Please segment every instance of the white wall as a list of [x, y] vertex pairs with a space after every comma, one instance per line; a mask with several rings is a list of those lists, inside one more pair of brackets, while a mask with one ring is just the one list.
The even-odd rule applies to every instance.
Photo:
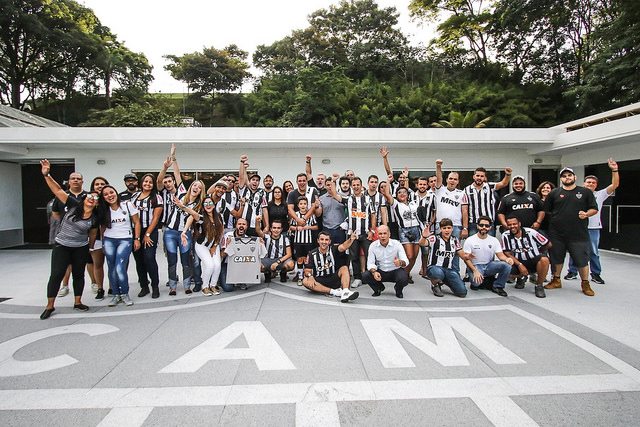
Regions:
[[22, 244], [23, 240], [22, 230], [23, 226], [22, 193], [21, 166], [17, 164], [4, 162], [0, 162], [0, 181], [2, 184], [0, 192], [0, 247], [4, 247]]

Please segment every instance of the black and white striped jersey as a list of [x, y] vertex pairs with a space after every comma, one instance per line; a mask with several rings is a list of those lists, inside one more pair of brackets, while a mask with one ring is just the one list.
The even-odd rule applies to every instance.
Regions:
[[413, 200], [406, 203], [402, 203], [394, 199], [393, 204], [391, 208], [394, 218], [400, 228], [406, 228], [421, 225], [419, 221], [417, 216], [417, 212], [419, 205], [418, 201]]
[[256, 216], [262, 215], [262, 208], [266, 208], [267, 204], [264, 189], [259, 188], [253, 193], [248, 186], [246, 186], [239, 189], [239, 199], [245, 198], [245, 204], [242, 212], [241, 217], [246, 219], [250, 228], [255, 228], [256, 224]]
[[521, 230], [521, 237], [519, 238], [513, 235], [509, 230], [502, 234], [502, 247], [504, 252], [508, 252], [520, 261], [524, 261], [531, 260], [540, 255], [540, 249], [549, 242], [547, 238], [536, 230], [530, 228], [522, 227]]
[[[229, 192], [225, 192], [222, 198], [225, 202], [226, 208], [223, 213], [221, 213], [223, 225], [225, 229], [235, 229], [235, 224], [236, 218], [231, 214], [231, 210], [236, 209], [238, 202], [238, 194], [233, 190]], [[219, 204], [215, 205], [218, 209]]]
[[367, 202], [367, 198], [363, 192], [360, 196], [353, 195], [346, 197], [342, 197], [342, 202], [347, 208], [347, 215], [348, 231], [354, 232], [359, 235], [366, 235], [371, 228], [370, 219], [372, 213], [374, 213], [371, 205]]
[[[293, 238], [294, 243], [299, 244], [306, 244], [313, 243], [313, 233], [311, 229], [307, 229], [303, 230], [297, 230], [292, 232]], [[312, 214], [306, 221], [306, 226], [313, 226], [317, 225], [316, 217]], [[290, 228], [296, 226], [294, 227], [299, 227], [295, 219], [291, 219]], [[295, 212], [297, 218], [304, 219], [304, 215], [299, 212]]]
[[273, 199], [273, 191], [267, 192], [265, 189], [265, 195], [267, 206]]
[[141, 198], [142, 192], [136, 192], [130, 199], [134, 206], [138, 209], [142, 228], [145, 229], [149, 227], [153, 219], [154, 211], [157, 207], [163, 207], [163, 200], [161, 196], [155, 192], [148, 195], [147, 197]]
[[290, 247], [291, 244], [289, 239], [285, 234], [281, 234], [279, 238], [275, 239], [270, 235], [266, 235], [264, 239], [265, 245], [267, 252], [266, 258], [272, 259], [281, 258], [285, 256], [287, 247]]
[[164, 189], [160, 192], [163, 203], [163, 209], [162, 222], [164, 226], [171, 229], [178, 230], [179, 224], [179, 217], [181, 214], [181, 210], [177, 208], [173, 201], [174, 194], [179, 200], [188, 192], [182, 183], [178, 186], [176, 193], [171, 193]]
[[339, 259], [343, 256], [338, 249], [338, 244], [334, 244], [328, 247], [327, 253], [322, 253], [319, 248], [315, 248], [309, 252], [305, 266], [305, 269], [311, 269], [313, 277], [325, 277], [335, 275], [340, 267]]
[[[429, 222], [434, 222], [435, 204], [435, 193], [429, 189], [424, 196], [425, 197], [420, 197], [418, 192], [415, 193], [418, 201], [419, 206], [419, 210], [423, 210], [423, 218], [419, 213], [418, 218], [420, 222], [421, 228], [425, 228]], [[434, 231], [434, 226], [432, 223], [431, 230]]]
[[462, 249], [460, 242], [457, 238], [453, 236], [447, 241], [442, 238], [440, 234], [436, 235], [431, 235], [426, 239], [431, 249], [428, 258], [428, 266], [438, 266], [449, 269], [453, 268], [453, 261], [456, 256], [458, 251]]
[[223, 237], [224, 236], [218, 236], [218, 243], [212, 235], [212, 240], [208, 239], [204, 226], [204, 220], [203, 215], [207, 214], [203, 212], [200, 216], [199, 221], [193, 223], [192, 227], [196, 243], [200, 244], [210, 249], [212, 248], [214, 244], [219, 244]]
[[366, 190], [364, 193], [368, 204], [371, 206], [371, 210], [376, 216], [376, 222], [377, 222], [376, 226], [383, 225], [382, 219], [382, 215], [381, 208], [387, 205], [386, 199], [380, 192], [376, 192], [371, 196]]
[[495, 188], [497, 183], [493, 182], [486, 183], [485, 181], [479, 191], [472, 183], [463, 189], [467, 197], [469, 205], [469, 224], [475, 224], [480, 216], [488, 216], [493, 223], [495, 220], [496, 196]]

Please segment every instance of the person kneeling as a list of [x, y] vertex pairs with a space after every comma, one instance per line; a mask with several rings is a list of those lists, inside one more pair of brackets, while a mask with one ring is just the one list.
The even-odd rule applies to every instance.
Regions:
[[405, 269], [409, 262], [402, 244], [398, 240], [390, 239], [390, 229], [385, 225], [380, 225], [378, 229], [379, 240], [373, 242], [369, 249], [367, 261], [367, 270], [363, 274], [363, 283], [368, 284], [374, 291], [372, 296], [376, 297], [380, 295], [385, 288], [382, 282], [395, 282], [394, 286], [396, 297], [403, 298], [403, 289], [408, 283], [409, 277]]
[[309, 291], [341, 297], [341, 302], [345, 303], [357, 299], [360, 294], [356, 291], [350, 291], [349, 287], [350, 279], [348, 267], [348, 261], [345, 254], [356, 238], [356, 234], [352, 234], [347, 241], [339, 245], [336, 244], [332, 245], [329, 233], [323, 231], [318, 234], [318, 247], [310, 251], [308, 255], [304, 271], [304, 277], [302, 283]]
[[282, 234], [283, 226], [281, 219], [275, 219], [271, 224], [269, 235], [265, 235], [262, 230], [257, 228], [256, 231], [259, 237], [263, 238], [267, 253], [266, 257], [261, 259], [262, 267], [265, 278], [265, 283], [270, 283], [273, 276], [279, 271], [280, 277], [280, 281], [283, 283], [287, 281], [287, 272], [293, 270], [295, 266], [292, 257], [292, 252], [290, 240], [288, 236]]
[[465, 259], [465, 255], [458, 239], [452, 235], [453, 229], [453, 222], [447, 218], [443, 218], [439, 223], [440, 232], [436, 235], [428, 235], [429, 231], [426, 227], [422, 232], [419, 245], [431, 247], [428, 260], [427, 275], [431, 282], [434, 295], [438, 297], [444, 297], [441, 287], [444, 283], [450, 288], [455, 295], [462, 298], [466, 296], [467, 290], [460, 276], [458, 271], [453, 268], [455, 256]]

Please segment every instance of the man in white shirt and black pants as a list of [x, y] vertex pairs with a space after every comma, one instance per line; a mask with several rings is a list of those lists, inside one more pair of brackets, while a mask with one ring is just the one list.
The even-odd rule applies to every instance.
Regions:
[[385, 225], [380, 225], [378, 229], [379, 240], [375, 241], [370, 245], [367, 260], [367, 269], [362, 276], [364, 284], [368, 284], [372, 288], [374, 292], [372, 296], [376, 297], [380, 295], [385, 288], [382, 282], [395, 282], [395, 287], [396, 297], [403, 298], [403, 289], [408, 283], [408, 275], [405, 269], [409, 261], [402, 245], [398, 240], [390, 239], [390, 231], [389, 227]]

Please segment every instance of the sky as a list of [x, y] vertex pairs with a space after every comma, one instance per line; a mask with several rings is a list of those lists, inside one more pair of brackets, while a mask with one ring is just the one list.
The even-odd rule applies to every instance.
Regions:
[[[155, 0], [77, 0], [82, 4], [92, 9], [103, 25], [107, 25], [130, 50], [144, 53], [153, 67], [154, 80], [150, 87], [150, 92], [177, 93], [187, 92], [185, 83], [175, 80], [163, 68], [167, 62], [162, 56], [169, 54], [180, 55], [212, 46], [219, 49], [233, 43], [249, 53], [248, 63], [257, 45], [270, 44], [290, 34], [292, 30], [308, 27], [307, 16], [316, 10], [338, 4], [340, 0], [237, 0], [233, 1], [207, 0], [183, 0], [179, 1]], [[432, 29], [410, 21], [408, 9], [409, 0], [376, 0], [380, 8], [395, 6], [400, 15], [398, 25], [413, 45], [426, 44], [431, 37]]]

